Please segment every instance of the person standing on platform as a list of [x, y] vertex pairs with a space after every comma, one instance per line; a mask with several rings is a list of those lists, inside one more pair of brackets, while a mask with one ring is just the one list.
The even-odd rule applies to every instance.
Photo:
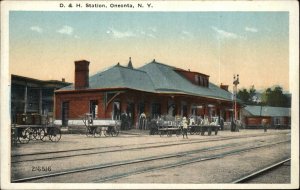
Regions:
[[224, 120], [221, 116], [220, 118], [220, 125], [222, 132], [224, 129]]
[[188, 125], [186, 117], [183, 117], [182, 123], [183, 127], [183, 131], [182, 135], [183, 133], [183, 139], [185, 135], [187, 139], [188, 138], [187, 133]]
[[267, 133], [268, 123], [267, 119], [263, 118], [265, 119], [262, 119], [262, 125], [265, 133], [266, 131]]

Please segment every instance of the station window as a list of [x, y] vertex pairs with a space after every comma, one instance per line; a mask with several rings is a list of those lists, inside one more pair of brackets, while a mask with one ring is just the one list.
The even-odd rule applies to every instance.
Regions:
[[189, 116], [188, 115], [188, 111], [187, 106], [186, 104], [183, 104], [181, 108], [182, 110], [181, 111], [181, 115], [185, 117]]
[[146, 103], [142, 102], [138, 104], [138, 111], [139, 115], [143, 113], [145, 113], [145, 104]]
[[168, 115], [173, 116], [175, 116], [176, 112], [176, 106], [173, 100], [168, 100]]
[[195, 105], [194, 104], [191, 108], [191, 113], [193, 116], [197, 116], [198, 112], [197, 114], [197, 106]]
[[134, 103], [128, 103], [127, 105], [126, 112], [129, 117], [129, 118], [133, 119], [133, 118], [135, 114], [135, 108], [134, 110], [135, 106]]
[[160, 116], [161, 114], [161, 104], [157, 103], [153, 103], [152, 106], [152, 113], [151, 111], [152, 115], [152, 118], [156, 118]]
[[120, 119], [121, 113], [121, 105], [120, 101], [115, 101], [113, 104], [113, 119], [116, 119], [114, 120], [119, 119]]
[[90, 103], [90, 114], [92, 114], [93, 118], [97, 118], [98, 110], [98, 101], [96, 100], [91, 100]]
[[62, 114], [61, 112], [62, 116], [62, 125], [64, 126], [68, 126], [69, 110], [69, 103], [67, 100], [66, 102], [62, 102]]

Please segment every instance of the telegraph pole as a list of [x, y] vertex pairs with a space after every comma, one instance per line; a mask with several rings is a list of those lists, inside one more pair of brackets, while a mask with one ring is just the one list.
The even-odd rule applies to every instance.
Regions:
[[234, 118], [236, 122], [237, 118], [237, 101], [236, 103], [237, 99], [237, 86], [239, 83], [239, 75], [238, 73], [236, 77], [234, 73], [233, 80], [233, 82], [234, 86], [233, 86], [234, 102]]

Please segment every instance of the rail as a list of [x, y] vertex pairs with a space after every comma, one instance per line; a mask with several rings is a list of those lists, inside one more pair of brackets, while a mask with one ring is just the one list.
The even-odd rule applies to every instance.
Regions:
[[242, 183], [247, 181], [258, 176], [263, 174], [264, 173], [273, 169], [291, 160], [291, 158], [286, 158], [288, 159], [285, 159], [276, 163], [261, 169], [252, 173], [235, 180], [235, 181], [231, 182], [235, 184], [236, 183]]
[[[191, 140], [187, 142], [169, 141], [168, 143], [164, 142], [163, 144], [160, 142], [145, 143], [149, 145], [146, 146], [130, 148], [127, 148], [127, 146], [132, 146], [137, 144], [123, 145], [118, 146], [123, 149], [106, 150], [102, 150], [104, 149], [115, 148], [115, 146], [105, 146], [89, 148], [77, 149], [66, 150], [56, 151], [40, 152], [25, 154], [20, 154], [12, 155], [12, 163], [26, 162], [30, 161], [45, 160], [51, 160], [55, 158], [59, 158], [74, 157], [88, 155], [96, 154], [100, 154], [112, 152], [121, 152], [131, 150], [136, 150], [152, 148], [156, 148], [174, 146], [182, 145], [187, 144], [195, 144], [209, 142], [222, 141], [234, 139], [240, 139], [252, 137], [274, 136], [276, 134], [264, 134], [260, 135], [243, 135], [238, 137], [234, 136], [222, 137], [207, 140], [203, 139], [199, 140]], [[82, 153], [74, 155], [75, 154], [64, 156], [58, 156], [54, 154], [73, 152], [89, 151], [91, 150], [100, 150], [100, 151], [89, 153]], [[24, 156], [34, 156], [33, 159], [22, 159], [20, 158]], [[48, 154], [51, 156], [47, 157], [42, 156], [42, 158], [37, 157], [40, 155], [46, 155], [44, 154]], [[17, 159], [13, 158], [17, 157]]]
[[[155, 156], [139, 159], [130, 160], [119, 162], [114, 163], [102, 164], [94, 166], [79, 168], [71, 169], [54, 173], [47, 174], [35, 176], [21, 178], [12, 180], [13, 183], [19, 182], [23, 182], [41, 179], [43, 178], [47, 178], [59, 176], [70, 174], [78, 173], [86, 171], [96, 170], [101, 169], [113, 167], [124, 166], [129, 164], [133, 164], [146, 162], [158, 160], [184, 156], [201, 152], [204, 149], [194, 150], [190, 151], [164, 155], [160, 156]], [[173, 164], [169, 164], [162, 167], [160, 166], [152, 168], [144, 169], [133, 172], [126, 173], [122, 175], [113, 176], [96, 181], [99, 182], [103, 182], [109, 180], [120, 178], [131, 175], [148, 172], [150, 171], [170, 168], [198, 162], [216, 159], [222, 158], [228, 156], [233, 155], [252, 150], [260, 148], [272, 146], [277, 145], [283, 143], [290, 142], [290, 140], [282, 141], [269, 143], [262, 145], [257, 145], [239, 149], [237, 150], [233, 150], [218, 154], [210, 156], [205, 157], [201, 156], [197, 158], [194, 158], [190, 160]], [[206, 151], [215, 150], [215, 148], [205, 148]], [[220, 145], [223, 146], [225, 145]]]

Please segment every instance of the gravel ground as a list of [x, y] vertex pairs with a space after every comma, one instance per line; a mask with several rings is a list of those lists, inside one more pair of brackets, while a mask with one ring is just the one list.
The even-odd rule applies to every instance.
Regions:
[[284, 164], [275, 168], [270, 171], [265, 172], [265, 173], [254, 178], [246, 182], [247, 183], [254, 183], [258, 184], [262, 183], [279, 184], [290, 183], [291, 179], [290, 180], [291, 175], [290, 174], [291, 170], [290, 166], [290, 162], [288, 162]]
[[[123, 150], [117, 152], [105, 153], [59, 159], [54, 159], [50, 161], [38, 161], [23, 163], [14, 163], [12, 167], [12, 174], [13, 178], [40, 175], [44, 172], [32, 172], [32, 166], [50, 166], [53, 172], [62, 171], [66, 169], [75, 168], [135, 159], [139, 159], [144, 157], [157, 156], [165, 154], [210, 147], [221, 145], [227, 143], [243, 143], [246, 145], [249, 141], [256, 142], [272, 141], [290, 138], [289, 131], [284, 131], [268, 130], [268, 134], [275, 134], [270, 136], [266, 136], [217, 141], [210, 141], [222, 137], [237, 136], [252, 134], [264, 135], [263, 131], [257, 130], [242, 130], [238, 133], [234, 133], [227, 131], [222, 131], [216, 136], [208, 136], [190, 135], [188, 139], [183, 139], [175, 136], [169, 137], [164, 137], [144, 135], [137, 135], [123, 134], [118, 137], [114, 137], [88, 138], [83, 135], [64, 135], [59, 143], [55, 143], [47, 142], [43, 143], [31, 142], [29, 144], [14, 146], [11, 154], [23, 154], [37, 152], [43, 152], [59, 150], [67, 150], [85, 148], [95, 148], [100, 147], [100, 150]], [[272, 160], [279, 159], [280, 157], [290, 155], [290, 143], [286, 143], [270, 148], [264, 148], [238, 155], [226, 157], [221, 159], [186, 165], [186, 166], [135, 175], [108, 182], [117, 183], [227, 183], [235, 177], [254, 169], [259, 166], [265, 165]], [[152, 162], [136, 165], [132, 165], [132, 167], [118, 167], [113, 170], [109, 169], [83, 173], [58, 178], [54, 178], [50, 181], [45, 180], [40, 180], [35, 182], [96, 182], [103, 177], [119, 173], [126, 172], [148, 167], [158, 166], [175, 162], [179, 159], [188, 159], [199, 155], [194, 154], [184, 158], [174, 158], [157, 162]], [[186, 143], [181, 145], [157, 148], [124, 151], [122, 146], [135, 147], [156, 145], [169, 143]], [[193, 143], [194, 141], [210, 140], [209, 142]], [[201, 153], [201, 156], [209, 155], [209, 153]], [[214, 153], [217, 153], [222, 150], [218, 150]], [[276, 137], [279, 133], [281, 137]], [[229, 175], [230, 179], [225, 176]]]
[[[56, 143], [50, 141], [42, 142], [40, 140], [36, 141], [31, 141], [27, 144], [19, 144], [12, 146], [11, 151], [13, 155], [18, 154], [22, 154], [38, 152], [54, 151], [65, 150], [69, 150], [81, 148], [105, 147], [110, 146], [130, 145], [135, 145], [160, 142], [164, 143], [173, 141], [174, 142], [183, 139], [174, 135], [171, 137], [159, 137], [159, 135], [151, 136], [147, 135], [148, 132], [137, 130], [126, 131], [126, 134], [121, 134], [117, 137], [102, 137], [98, 138], [86, 137], [86, 135], [80, 134], [62, 134], [61, 140]], [[211, 135], [213, 136], [188, 135], [190, 140], [197, 139], [205, 139], [210, 140], [219, 138], [232, 136], [236, 137], [246, 135], [262, 135], [266, 134], [261, 130], [240, 130], [240, 132], [220, 131], [217, 136]], [[267, 134], [274, 134], [286, 133], [290, 134], [290, 130], [268, 130]], [[140, 135], [129, 135], [132, 134], [138, 134], [139, 131]]]
[[253, 151], [244, 153], [237, 155], [230, 156], [220, 159], [208, 161], [191, 164], [176, 168], [162, 170], [158, 171], [135, 175], [117, 180], [112, 181], [112, 183], [172, 183], [187, 184], [189, 183], [194, 184], [201, 183], [199, 184], [212, 183], [229, 183], [242, 176], [248, 173], [250, 173], [268, 165], [271, 163], [281, 159], [283, 156], [287, 158], [290, 154], [290, 144], [285, 144], [277, 145], [277, 147], [257, 149]]

